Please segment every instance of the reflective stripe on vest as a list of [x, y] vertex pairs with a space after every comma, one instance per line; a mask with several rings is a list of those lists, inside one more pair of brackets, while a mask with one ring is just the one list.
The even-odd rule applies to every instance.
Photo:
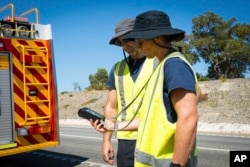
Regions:
[[[125, 60], [122, 61], [117, 63], [115, 70], [115, 82], [117, 95], [118, 109], [117, 111], [119, 112], [123, 110], [136, 96], [147, 81], [152, 72], [153, 72], [154, 68], [158, 62], [156, 59], [146, 59], [143, 63], [139, 74], [135, 82], [133, 80], [130, 74], [128, 65], [127, 64]], [[143, 90], [139, 95], [137, 99], [133, 102], [131, 106], [126, 109], [125, 112], [122, 112], [117, 119], [117, 121], [121, 121], [128, 120], [132, 119], [137, 109], [144, 94]], [[136, 139], [137, 137], [137, 131], [118, 131], [117, 134], [117, 138], [120, 139]], [[139, 112], [138, 115], [140, 114]]]
[[[124, 76], [123, 77], [125, 69], [125, 68], [127, 64], [128, 63], [124, 60], [120, 63], [120, 67], [118, 73], [118, 80], [119, 90], [121, 102], [121, 110], [123, 110], [126, 106], [125, 96], [124, 91], [124, 80], [123, 82]], [[121, 118], [122, 116], [121, 120], [123, 120], [121, 121], [126, 120], [126, 112], [122, 112], [124, 113], [121, 113]]]
[[[167, 120], [167, 114], [163, 99], [163, 91], [159, 91], [163, 90], [164, 76], [164, 63], [170, 58], [177, 57], [185, 62], [192, 68], [189, 64], [187, 60], [178, 52], [173, 52], [166, 58], [162, 61], [151, 78], [147, 86], [141, 109], [140, 125], [138, 131], [138, 136], [136, 146], [136, 154], [135, 167], [147, 167], [151, 166], [158, 167], [168, 167], [171, 161], [173, 155], [174, 145], [174, 138], [176, 127], [176, 123], [172, 123]], [[190, 156], [187, 166], [190, 167], [194, 167], [197, 163], [197, 151], [194, 145], [192, 153]], [[196, 85], [198, 85], [196, 77]]]

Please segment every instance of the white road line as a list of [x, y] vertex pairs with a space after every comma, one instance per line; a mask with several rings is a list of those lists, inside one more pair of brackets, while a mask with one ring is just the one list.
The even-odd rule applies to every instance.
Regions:
[[60, 133], [61, 136], [71, 137], [80, 138], [95, 139], [99, 139], [98, 140], [103, 138], [97, 137], [93, 137], [83, 136], [75, 135], [71, 135]]
[[[71, 135], [60, 133], [61, 136], [70, 137], [80, 138], [85, 139], [93, 139], [102, 140], [102, 138], [100, 137], [93, 137], [83, 136], [75, 135]], [[115, 139], [110, 139], [113, 141], [118, 141]]]
[[[93, 139], [102, 140], [102, 138], [98, 137], [94, 137], [80, 136], [73, 135], [63, 134], [61, 133], [60, 135], [68, 137], [72, 137], [86, 139]], [[204, 147], [197, 147], [198, 149], [203, 150], [219, 151], [224, 152], [228, 152], [231, 150], [225, 149], [212, 148]], [[116, 139], [112, 139], [112, 141], [118, 141]]]
[[218, 151], [224, 152], [228, 152], [231, 150], [225, 149], [212, 148], [204, 147], [197, 147], [199, 151], [199, 148], [201, 150], [205, 150]]

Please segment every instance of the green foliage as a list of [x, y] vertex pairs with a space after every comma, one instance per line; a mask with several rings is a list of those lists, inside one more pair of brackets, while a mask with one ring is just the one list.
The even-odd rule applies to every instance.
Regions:
[[196, 74], [198, 81], [209, 81], [210, 79], [208, 77], [204, 76], [201, 74], [200, 73], [196, 73]]
[[68, 91], [62, 91], [64, 92], [59, 93], [63, 95], [64, 94], [68, 93]]
[[232, 18], [225, 22], [222, 18], [211, 12], [208, 12], [203, 15], [201, 15], [193, 19], [192, 34], [190, 38], [190, 45], [192, 46], [194, 55], [197, 55], [203, 59], [207, 63], [211, 65], [208, 69], [208, 77], [216, 79], [221, 78], [244, 78], [243, 73], [246, 71], [250, 64], [250, 60], [249, 56], [250, 52], [250, 25], [244, 24], [236, 24], [236, 19]]
[[81, 104], [81, 106], [85, 106], [91, 104], [91, 103], [95, 103], [98, 99], [99, 98], [93, 98], [95, 99], [91, 99]]
[[199, 61], [198, 56], [198, 55], [192, 53], [192, 46], [189, 44], [190, 40], [190, 36], [186, 36], [184, 40], [179, 42], [174, 42], [173, 45], [177, 50], [180, 48], [182, 49], [180, 50], [189, 62], [192, 65], [198, 62]]
[[108, 77], [108, 73], [107, 73], [106, 69], [100, 68], [98, 68], [97, 73], [94, 75], [90, 74], [92, 75], [89, 75], [89, 80], [91, 85], [85, 89], [89, 90], [103, 90], [108, 89], [108, 86], [106, 85]]
[[62, 107], [65, 109], [67, 109], [69, 106], [69, 104], [66, 104]]

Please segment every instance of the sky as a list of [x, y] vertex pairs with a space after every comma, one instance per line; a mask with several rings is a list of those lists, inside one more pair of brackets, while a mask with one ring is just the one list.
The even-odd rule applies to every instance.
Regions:
[[[25, 0], [0, 0], [0, 8], [10, 3], [14, 4], [15, 17], [30, 9], [37, 8], [39, 12], [39, 24], [51, 24], [52, 31], [55, 61], [58, 92], [69, 91], [74, 91], [74, 83], [78, 83], [83, 89], [90, 85], [89, 76], [96, 74], [98, 68], [105, 68], [108, 73], [115, 63], [123, 58], [122, 48], [113, 45], [109, 45], [109, 41], [113, 36], [116, 23], [126, 18], [134, 18], [139, 14], [148, 10], [159, 10], [163, 11], [169, 15], [171, 21], [172, 27], [184, 30], [187, 34], [191, 34], [192, 19], [208, 12], [212, 12], [223, 18], [224, 20], [228, 20], [232, 18], [236, 18], [238, 23], [245, 23], [250, 24], [250, 1], [248, 0], [159, 0], [128, 0], [124, 1], [112, 0]], [[206, 74], [208, 65], [201, 62], [193, 66], [196, 73]], [[10, 9], [0, 13], [0, 19], [11, 14]], [[30, 14], [28, 16], [30, 22], [36, 22], [35, 17]]]

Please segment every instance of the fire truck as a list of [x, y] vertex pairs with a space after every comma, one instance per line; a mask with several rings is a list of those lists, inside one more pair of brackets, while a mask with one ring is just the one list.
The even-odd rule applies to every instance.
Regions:
[[[55, 70], [55, 66], [51, 25], [49, 24], [44, 25], [39, 23], [37, 7], [27, 11], [18, 16], [14, 15], [14, 4], [8, 4], [5, 6], [0, 8], [0, 17], [2, 12], [8, 9], [11, 11], [11, 15], [3, 18], [0, 22], [0, 157], [51, 147], [58, 146], [60, 142], [59, 139], [58, 111], [57, 98], [57, 87]], [[31, 13], [35, 13], [35, 23], [30, 23], [26, 15]]]

